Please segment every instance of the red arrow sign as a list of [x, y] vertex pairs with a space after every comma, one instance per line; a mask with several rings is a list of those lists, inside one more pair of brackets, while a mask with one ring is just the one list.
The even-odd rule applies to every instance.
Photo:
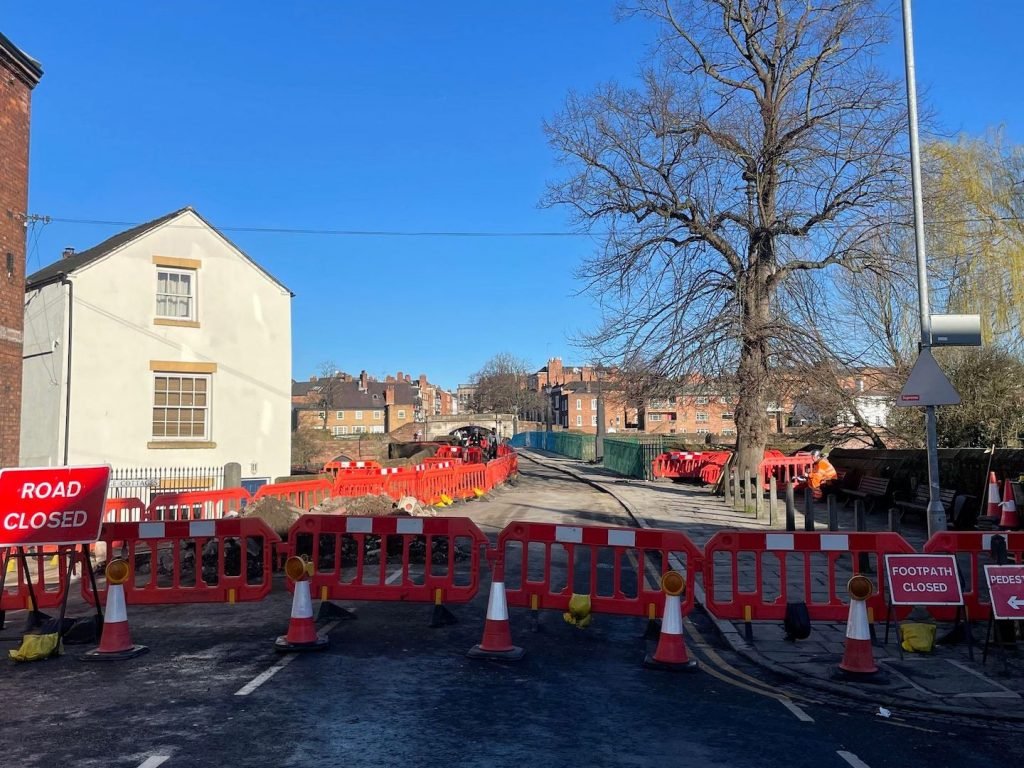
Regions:
[[0, 546], [69, 545], [94, 542], [98, 539], [103, 516], [107, 486], [110, 474], [110, 466], [7, 469], [0, 471]]
[[939, 555], [926, 554], [922, 555], [885, 555], [886, 572], [889, 585], [890, 602], [894, 605], [960, 605], [964, 602], [954, 555]]
[[993, 614], [996, 619], [1024, 620], [1024, 565], [985, 565], [986, 579], [988, 583]]

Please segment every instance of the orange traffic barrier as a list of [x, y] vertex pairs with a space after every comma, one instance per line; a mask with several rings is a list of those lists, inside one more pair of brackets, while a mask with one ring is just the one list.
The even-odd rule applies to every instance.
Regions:
[[[158, 521], [185, 520], [215, 520], [239, 513], [251, 500], [249, 493], [243, 488], [229, 488], [220, 490], [206, 491], [188, 491], [156, 495], [151, 501], [144, 519]], [[120, 520], [117, 522], [133, 522], [129, 520]]]
[[332, 483], [325, 479], [320, 478], [313, 480], [269, 484], [260, 487], [253, 498], [254, 501], [268, 497], [285, 501], [301, 509], [307, 510], [317, 505], [332, 495]]

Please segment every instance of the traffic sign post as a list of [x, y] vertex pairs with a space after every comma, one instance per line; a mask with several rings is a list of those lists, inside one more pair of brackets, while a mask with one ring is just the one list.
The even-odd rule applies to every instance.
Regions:
[[995, 620], [1024, 621], [1024, 565], [1012, 565], [984, 565], [991, 603], [991, 613], [986, 632], [986, 638], [983, 656], [983, 664], [986, 660]]
[[[973, 645], [969, 618], [964, 602], [962, 583], [955, 555], [949, 554], [886, 554], [885, 562], [888, 608], [886, 620], [886, 645], [888, 641], [890, 623], [894, 605], [915, 606], [958, 606], [956, 625], [960, 625], [961, 611], [966, 625], [970, 654], [973, 659]], [[902, 643], [899, 649], [902, 656]]]
[[[71, 547], [64, 586], [65, 592], [60, 611], [61, 623], [65, 615], [70, 582], [76, 559], [75, 547], [82, 545], [83, 568], [94, 579], [89, 563], [87, 545], [98, 540], [102, 524], [106, 494], [110, 476], [110, 467], [106, 465], [98, 466], [0, 469], [0, 548], [5, 548], [4, 567], [0, 574], [0, 592], [4, 589], [7, 563], [12, 556], [20, 561], [31, 605], [29, 627], [39, 624], [42, 616], [37, 608], [25, 547]], [[3, 616], [0, 612], [0, 629], [3, 625]]]

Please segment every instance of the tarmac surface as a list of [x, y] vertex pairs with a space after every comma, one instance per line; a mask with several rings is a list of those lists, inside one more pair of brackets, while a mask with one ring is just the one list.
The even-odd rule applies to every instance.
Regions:
[[[80, 664], [85, 646], [68, 646], [63, 657], [21, 666], [5, 661], [0, 672], [0, 766], [117, 766], [145, 768], [195, 766], [771, 766], [901, 766], [985, 765], [1020, 754], [1019, 726], [893, 707], [889, 717], [880, 717], [876, 701], [857, 701], [778, 674], [734, 651], [705, 612], [695, 611], [685, 623], [689, 652], [701, 662], [698, 672], [676, 674], [643, 669], [641, 659], [654, 648], [643, 620], [599, 615], [586, 631], [568, 625], [555, 612], [542, 612], [539, 631], [532, 631], [527, 610], [511, 609], [512, 640], [527, 652], [516, 664], [469, 660], [464, 653], [481, 638], [490, 573], [472, 603], [449, 606], [459, 623], [430, 630], [430, 605], [380, 602], [348, 604], [356, 619], [320, 621], [332, 644], [322, 653], [279, 656], [272, 642], [286, 628], [291, 598], [279, 583], [265, 601], [244, 605], [128, 606], [134, 641], [150, 646], [148, 655], [110, 664]], [[512, 519], [599, 525], [635, 525], [619, 500], [556, 469], [523, 458], [519, 481], [479, 501], [453, 507], [451, 513], [468, 515], [491, 536]], [[17, 645], [23, 616], [9, 612], [0, 650]], [[76, 603], [71, 614], [87, 615], [85, 605]]]

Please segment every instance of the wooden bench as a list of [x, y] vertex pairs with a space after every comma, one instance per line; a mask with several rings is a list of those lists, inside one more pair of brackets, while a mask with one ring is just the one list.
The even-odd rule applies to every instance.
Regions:
[[[926, 518], [930, 496], [928, 483], [919, 483], [915, 490], [914, 497], [910, 500], [894, 499], [893, 507], [890, 511], [890, 529], [898, 532], [904, 515], [909, 513], [920, 514]], [[957, 495], [956, 490], [940, 488], [939, 499], [948, 518]]]
[[862, 476], [859, 480], [856, 488], [842, 490], [847, 497], [847, 501], [852, 498], [864, 499], [866, 511], [870, 512], [877, 501], [887, 495], [889, 489], [890, 479], [872, 476]]

